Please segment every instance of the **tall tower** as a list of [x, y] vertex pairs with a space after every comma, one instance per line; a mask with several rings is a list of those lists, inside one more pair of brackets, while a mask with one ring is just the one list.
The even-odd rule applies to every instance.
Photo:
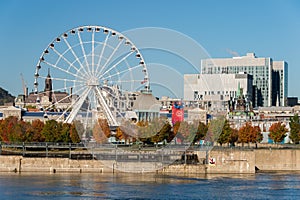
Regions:
[[44, 91], [46, 96], [49, 98], [49, 102], [52, 102], [52, 80], [50, 74], [50, 70], [48, 67], [48, 74], [46, 79], [45, 80], [45, 87]]

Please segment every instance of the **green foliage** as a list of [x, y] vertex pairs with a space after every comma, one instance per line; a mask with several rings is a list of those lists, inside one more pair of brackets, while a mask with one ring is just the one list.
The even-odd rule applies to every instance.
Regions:
[[165, 123], [159, 132], [155, 135], [151, 137], [151, 141], [154, 143], [163, 142], [161, 141], [168, 140], [169, 136], [170, 136], [172, 127], [171, 127], [170, 123], [166, 122]]
[[198, 125], [193, 142], [194, 143], [198, 142], [199, 140], [203, 140], [205, 137], [207, 133], [208, 129], [208, 127], [203, 123], [199, 121], [193, 121], [193, 125], [194, 123], [197, 127]]
[[71, 125], [69, 130], [70, 134], [69, 136], [72, 143], [79, 143], [81, 140], [77, 131], [75, 124], [74, 123], [72, 124]]
[[61, 142], [70, 143], [68, 142], [76, 143], [80, 142], [80, 138], [77, 133], [77, 130], [75, 124], [64, 124], [60, 122], [59, 123], [54, 120], [50, 120], [45, 123], [39, 120], [35, 120], [31, 122], [33, 123], [25, 122], [22, 120], [18, 120], [17, 117], [8, 117], [0, 121], [0, 141], [9, 142]]
[[222, 147], [222, 143], [223, 144], [229, 143], [230, 139], [231, 134], [232, 136], [233, 131], [232, 127], [231, 129], [228, 119], [227, 121], [226, 119], [223, 127], [222, 132], [219, 137], [217, 141]]
[[62, 142], [61, 138], [63, 138], [60, 136], [62, 129], [62, 123], [58, 122], [54, 120], [48, 120], [43, 128], [42, 133], [42, 134], [45, 138], [45, 142]]
[[206, 136], [205, 135], [205, 140], [211, 142], [217, 142], [220, 135], [221, 135], [225, 121], [225, 117], [222, 116], [212, 120], [208, 126], [208, 130]]
[[295, 144], [299, 144], [300, 138], [300, 122], [298, 114], [295, 114], [294, 116], [290, 118], [290, 124], [289, 122], [290, 128], [290, 133], [289, 137], [293, 142]]

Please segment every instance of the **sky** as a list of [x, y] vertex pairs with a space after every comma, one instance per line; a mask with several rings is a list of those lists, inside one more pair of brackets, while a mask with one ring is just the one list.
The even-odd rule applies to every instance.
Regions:
[[40, 56], [49, 43], [60, 34], [75, 27], [86, 25], [97, 25], [106, 26], [125, 33], [129, 30], [147, 27], [158, 27], [182, 33], [203, 47], [212, 58], [220, 58], [231, 57], [235, 55], [244, 55], [248, 52], [254, 52], [257, 57], [270, 57], [274, 60], [285, 60], [289, 66], [289, 88], [288, 95], [300, 97], [299, 81], [300, 69], [300, 1], [294, 0], [254, 0], [250, 1], [230, 0], [189, 0], [185, 1], [179, 0], [153, 0], [149, 1], [129, 0], [102, 1], [98, 0], [64, 0], [48, 0], [0, 0], [0, 66], [1, 70], [0, 77], [0, 86], [15, 96], [23, 92], [21, 73], [29, 90], [33, 89], [34, 75], [36, 65]]

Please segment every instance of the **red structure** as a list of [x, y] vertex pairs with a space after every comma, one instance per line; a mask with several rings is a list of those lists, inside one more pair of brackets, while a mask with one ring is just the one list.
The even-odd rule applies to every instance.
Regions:
[[178, 121], [180, 122], [184, 120], [184, 114], [183, 103], [181, 102], [174, 102], [172, 108], [172, 124], [174, 124]]

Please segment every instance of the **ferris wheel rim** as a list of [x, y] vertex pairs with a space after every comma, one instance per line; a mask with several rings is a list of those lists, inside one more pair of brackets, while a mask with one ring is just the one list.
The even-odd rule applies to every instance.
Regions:
[[41, 68], [41, 64], [44, 60], [44, 56], [51, 47], [51, 45], [57, 43], [57, 39], [65, 37], [66, 33], [68, 37], [69, 32], [71, 35], [73, 30], [75, 35], [76, 31], [82, 32], [90, 28], [94, 31], [94, 29], [98, 29], [99, 30], [95, 32], [99, 32], [102, 30], [103, 32], [107, 31], [107, 34], [113, 33], [117, 35], [126, 41], [128, 41], [135, 49], [134, 51], [140, 56], [140, 60], [144, 63], [142, 65], [145, 70], [144, 72], [146, 79], [146, 81], [144, 78], [145, 83], [145, 87], [143, 87], [147, 90], [150, 90], [150, 80], [148, 71], [146, 63], [144, 58], [141, 52], [140, 51], [133, 42], [122, 33], [113, 29], [109, 27], [98, 25], [84, 25], [80, 26], [74, 27], [60, 34], [51, 41], [43, 51], [39, 58], [39, 59], [37, 63], [35, 72], [34, 76], [35, 78], [34, 89], [34, 93], [37, 94], [38, 92], [38, 84], [35, 83], [39, 81], [37, 81], [39, 76], [39, 73], [38, 73]]

